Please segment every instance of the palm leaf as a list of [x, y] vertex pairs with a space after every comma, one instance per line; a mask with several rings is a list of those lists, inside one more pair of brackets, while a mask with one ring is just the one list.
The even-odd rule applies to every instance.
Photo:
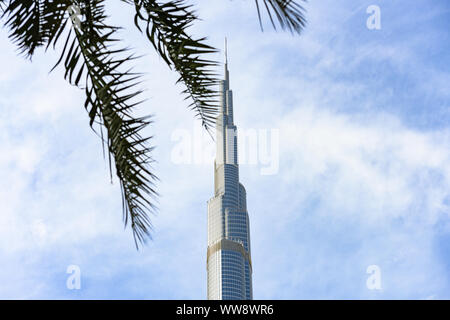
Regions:
[[[150, 117], [133, 117], [132, 109], [143, 101], [138, 100], [141, 91], [135, 88], [139, 83], [140, 76], [124, 66], [134, 59], [127, 48], [117, 48], [115, 36], [118, 28], [107, 24], [103, 0], [17, 1], [8, 2], [3, 14], [7, 16], [6, 25], [11, 31], [10, 36], [24, 55], [31, 57], [37, 47], [53, 45], [55, 47], [64, 33], [65, 37], [60, 57], [55, 66], [63, 64], [65, 71], [64, 77], [72, 84], [84, 89], [86, 95], [85, 106], [89, 116], [91, 126], [101, 138], [108, 155], [111, 178], [114, 170], [120, 182], [122, 198], [124, 222], [131, 225], [136, 246], [150, 238], [151, 223], [147, 214], [155, 210], [155, 198], [157, 194], [153, 183], [158, 179], [150, 170], [152, 147], [148, 145], [150, 138], [143, 138], [140, 133], [151, 121]], [[80, 10], [82, 23], [79, 28], [73, 27], [68, 11], [69, 7], [76, 5]], [[95, 125], [101, 129], [95, 130]]]
[[187, 88], [182, 92], [192, 101], [189, 107], [195, 111], [197, 117], [201, 119], [203, 126], [208, 129], [214, 124], [218, 109], [217, 92], [215, 86], [218, 82], [217, 75], [214, 70], [218, 62], [205, 58], [206, 55], [217, 52], [217, 50], [206, 43], [206, 38], [193, 38], [187, 33], [187, 29], [198, 19], [191, 7], [181, 0], [168, 1], [164, 2], [152, 0], [121, 0], [127, 3], [134, 4], [136, 12], [135, 17], [135, 23], [140, 32], [144, 30], [147, 37], [153, 46], [169, 67], [175, 69], [180, 76], [177, 82], [183, 83]]
[[277, 28], [277, 24], [275, 22], [275, 18], [283, 30], [287, 30], [292, 33], [296, 33], [300, 34], [304, 28], [306, 24], [306, 20], [304, 14], [305, 10], [302, 5], [292, 0], [255, 0], [257, 11], [261, 29], [263, 29], [262, 24], [262, 20], [260, 6], [260, 1], [261, 1], [269, 17], [271, 23], [275, 30]]

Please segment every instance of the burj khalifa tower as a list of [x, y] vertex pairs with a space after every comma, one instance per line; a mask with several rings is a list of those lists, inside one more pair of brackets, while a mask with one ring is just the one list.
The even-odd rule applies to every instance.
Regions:
[[208, 202], [208, 217], [207, 280], [207, 298], [214, 300], [252, 300], [252, 269], [250, 245], [249, 218], [246, 203], [246, 191], [244, 187], [239, 181], [239, 170], [237, 148], [237, 128], [234, 124], [233, 113], [233, 97], [230, 88], [226, 42], [225, 45], [225, 70], [224, 79], [220, 83], [220, 113], [216, 120], [216, 156], [214, 166], [214, 196]]

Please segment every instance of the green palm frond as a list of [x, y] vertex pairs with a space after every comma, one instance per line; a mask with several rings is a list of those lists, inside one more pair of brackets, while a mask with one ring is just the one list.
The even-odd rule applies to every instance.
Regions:
[[287, 30], [292, 33], [296, 33], [300, 34], [304, 28], [306, 24], [306, 20], [304, 14], [305, 10], [302, 5], [301, 5], [295, 1], [291, 0], [255, 0], [258, 16], [261, 28], [263, 29], [262, 25], [262, 21], [260, 7], [260, 1], [262, 2], [265, 8], [271, 22], [272, 26], [276, 29], [276, 24], [274, 18], [276, 18], [279, 24], [283, 30]]
[[[149, 165], [152, 161], [150, 154], [152, 147], [147, 146], [150, 138], [143, 138], [139, 132], [150, 123], [149, 117], [135, 118], [132, 114], [132, 109], [143, 101], [136, 100], [142, 91], [135, 88], [139, 83], [139, 74], [134, 73], [129, 69], [123, 69], [123, 66], [134, 59], [133, 55], [128, 54], [128, 48], [115, 48], [114, 45], [118, 40], [114, 37], [118, 28], [107, 24], [103, 4], [104, 0], [89, 1], [85, 0], [76, 2], [84, 18], [80, 28], [71, 28], [61, 55], [60, 63], [64, 60], [66, 72], [65, 77], [72, 83], [77, 84], [85, 73], [85, 90], [86, 96], [85, 107], [89, 113], [91, 127], [96, 123], [100, 125], [102, 140], [108, 149], [108, 156], [111, 175], [114, 161], [116, 175], [120, 182], [121, 187], [124, 219], [125, 225], [131, 224], [136, 245], [145, 242], [150, 235], [151, 224], [147, 212], [154, 210], [153, 198], [157, 195], [154, 185], [156, 177], [149, 169]], [[107, 133], [104, 139], [103, 128]]]
[[37, 47], [42, 46], [45, 41], [41, 28], [41, 23], [42, 17], [41, 12], [41, 1], [37, 0], [30, 0], [28, 1], [9, 1], [9, 3], [2, 1], [3, 17], [8, 14], [8, 19], [6, 20], [5, 25], [14, 31], [10, 34], [10, 40], [18, 46], [20, 54], [23, 54], [30, 58]]
[[153, 47], [170, 67], [175, 69], [181, 75], [177, 82], [182, 82], [187, 88], [182, 92], [192, 101], [189, 107], [195, 110], [196, 114], [201, 120], [203, 125], [208, 129], [213, 125], [218, 109], [217, 93], [215, 87], [217, 83], [217, 75], [214, 70], [218, 62], [203, 57], [209, 54], [217, 52], [216, 49], [206, 44], [206, 38], [193, 38], [186, 31], [197, 18], [191, 6], [186, 4], [184, 0], [163, 1], [147, 0], [122, 0], [127, 3], [134, 4], [136, 12], [135, 17], [135, 24], [141, 32], [145, 27], [145, 32]]
[[[132, 113], [133, 108], [140, 103], [139, 96], [141, 91], [135, 88], [139, 83], [140, 75], [123, 67], [135, 58], [124, 48], [117, 48], [113, 45], [118, 41], [115, 37], [118, 28], [107, 24], [104, 6], [105, 0], [85, 0], [39, 1], [10, 1], [3, 14], [7, 16], [6, 26], [11, 30], [10, 36], [24, 54], [31, 57], [38, 46], [55, 46], [63, 33], [66, 36], [60, 57], [55, 66], [62, 64], [65, 69], [65, 78], [72, 84], [84, 89], [86, 97], [84, 106], [88, 112], [91, 127], [99, 126], [98, 134], [107, 150], [111, 177], [115, 171], [121, 187], [124, 219], [125, 225], [130, 224], [133, 231], [136, 247], [150, 236], [151, 225], [147, 214], [155, 209], [154, 201], [157, 193], [154, 187], [156, 176], [151, 172], [149, 167], [152, 160], [150, 156], [152, 149], [148, 144], [150, 137], [143, 138], [139, 132], [151, 122], [149, 117], [135, 118]], [[69, 10], [72, 5], [80, 9], [80, 26], [72, 24]]]

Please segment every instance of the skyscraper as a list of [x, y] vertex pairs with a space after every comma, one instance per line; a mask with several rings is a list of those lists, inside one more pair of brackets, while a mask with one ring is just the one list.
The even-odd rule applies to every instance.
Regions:
[[225, 79], [220, 82], [220, 113], [216, 120], [216, 141], [217, 147], [214, 168], [214, 197], [208, 201], [208, 238], [207, 261], [207, 298], [215, 300], [252, 300], [252, 269], [250, 249], [249, 219], [246, 204], [246, 192], [244, 187], [239, 181], [239, 170], [237, 150], [237, 129], [234, 124], [232, 92], [230, 86], [226, 48], [225, 43]]

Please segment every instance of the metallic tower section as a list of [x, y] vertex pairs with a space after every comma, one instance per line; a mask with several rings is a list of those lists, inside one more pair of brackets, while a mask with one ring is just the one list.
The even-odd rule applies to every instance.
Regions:
[[233, 121], [233, 102], [230, 87], [226, 48], [225, 43], [225, 79], [220, 82], [220, 113], [216, 120], [216, 138], [217, 148], [214, 169], [214, 184], [215, 188], [214, 197], [208, 201], [208, 238], [207, 261], [207, 298], [214, 300], [252, 300], [252, 269], [250, 249], [249, 219], [246, 206], [246, 192], [244, 187], [239, 181], [239, 170], [237, 154], [237, 129]]

